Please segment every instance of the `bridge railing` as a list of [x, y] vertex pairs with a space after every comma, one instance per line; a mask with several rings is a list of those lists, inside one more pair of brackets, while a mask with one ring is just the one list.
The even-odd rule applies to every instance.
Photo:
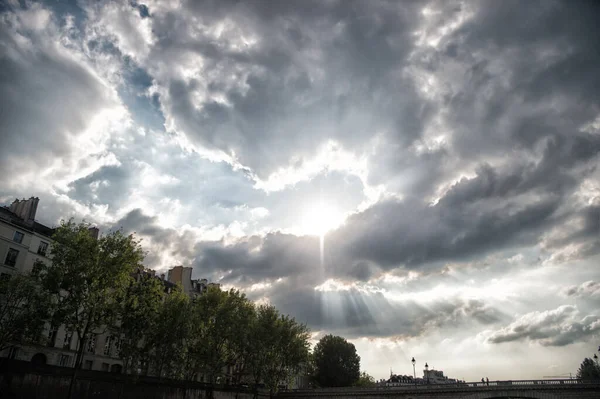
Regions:
[[[468, 388], [497, 387], [524, 386], [537, 386], [541, 385], [545, 386], [550, 385], [556, 386], [573, 385], [586, 385], [591, 384], [600, 385], [600, 380], [596, 380], [592, 381], [588, 380], [572, 379], [552, 379], [550, 380], [511, 380], [480, 382], [463, 382], [435, 384], [406, 384], [391, 386], [378, 385], [371, 387], [347, 387], [325, 388], [318, 388], [317, 390], [323, 392], [338, 392], [361, 391], [383, 391], [415, 389], [422, 390], [428, 390], [457, 388], [461, 389]], [[310, 389], [289, 389], [282, 392], [303, 392], [314, 391]]]

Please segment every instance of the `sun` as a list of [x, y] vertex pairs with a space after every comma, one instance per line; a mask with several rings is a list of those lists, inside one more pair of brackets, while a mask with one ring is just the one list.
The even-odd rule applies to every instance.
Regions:
[[308, 207], [304, 212], [301, 221], [301, 229], [303, 233], [310, 235], [324, 236], [329, 231], [338, 227], [344, 222], [344, 214], [336, 208], [328, 204], [321, 202], [315, 202]]

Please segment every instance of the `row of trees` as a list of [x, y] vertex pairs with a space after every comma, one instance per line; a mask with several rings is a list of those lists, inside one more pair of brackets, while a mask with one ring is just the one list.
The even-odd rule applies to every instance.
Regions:
[[161, 377], [193, 379], [202, 374], [206, 382], [261, 383], [273, 391], [309, 362], [309, 332], [306, 326], [278, 312], [272, 305], [256, 305], [237, 290], [224, 291], [214, 288], [193, 300], [177, 287], [167, 294], [163, 281], [147, 273], [141, 273], [144, 254], [136, 237], [116, 231], [96, 239], [89, 232], [89, 224], [62, 223], [53, 236], [51, 265], [37, 264], [29, 275], [15, 275], [9, 280], [0, 281], [0, 350], [15, 344], [39, 343], [47, 326], [63, 326], [77, 338], [75, 369], [81, 368], [86, 343], [96, 334], [108, 333], [119, 338], [119, 353], [127, 373], [147, 373]]
[[132, 283], [122, 299], [122, 307], [119, 326], [115, 328], [117, 335], [122, 338], [120, 355], [124, 362], [125, 371], [134, 374], [139, 372], [179, 379], [193, 380], [199, 375], [204, 375], [206, 383], [226, 382], [234, 384], [250, 383], [254, 385], [261, 383], [273, 390], [300, 371], [300, 367], [308, 361], [309, 351], [309, 332], [305, 325], [298, 323], [292, 318], [281, 314], [271, 305], [255, 305], [237, 290], [223, 291], [215, 288], [192, 300], [179, 289], [165, 295], [161, 281], [148, 274], [144, 274]]
[[52, 264], [37, 263], [30, 274], [13, 276], [10, 280], [0, 280], [0, 351], [16, 344], [41, 343], [46, 328], [62, 326], [77, 339], [75, 369], [81, 368], [86, 344], [97, 334], [107, 333], [118, 339], [119, 355], [123, 361], [125, 373], [139, 373], [178, 379], [194, 379], [201, 374], [207, 383], [262, 384], [274, 390], [304, 367], [315, 385], [324, 387], [374, 384], [373, 378], [360, 370], [360, 359], [353, 344], [338, 336], [327, 335], [320, 340], [311, 355], [309, 349], [309, 332], [306, 326], [279, 312], [272, 306], [255, 304], [237, 290], [224, 291], [213, 288], [193, 300], [178, 287], [167, 293], [163, 281], [146, 272], [141, 272], [144, 255], [139, 242], [134, 236], [115, 231], [97, 238], [90, 234], [88, 224], [66, 221], [53, 234]]
[[585, 358], [581, 364], [577, 372], [577, 378], [584, 380], [593, 380], [597, 381], [600, 380], [600, 365], [597, 360], [595, 361], [590, 358]]

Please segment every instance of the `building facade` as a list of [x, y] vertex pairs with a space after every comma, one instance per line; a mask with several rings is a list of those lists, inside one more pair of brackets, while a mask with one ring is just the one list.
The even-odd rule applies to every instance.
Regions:
[[444, 372], [442, 370], [428, 369], [424, 369], [423, 372], [423, 380], [430, 384], [454, 384], [458, 382], [458, 380], [444, 376]]
[[195, 297], [201, 295], [212, 287], [220, 288], [220, 284], [216, 283], [209, 283], [207, 279], [192, 279], [192, 267], [186, 267], [179, 265], [180, 266], [175, 266], [168, 270], [166, 280], [174, 284], [180, 284], [184, 292], [192, 297]]
[[[51, 261], [51, 252], [52, 236], [54, 229], [37, 222], [35, 218], [39, 201], [38, 197], [32, 197], [26, 200], [17, 199], [9, 206], [0, 208], [0, 278], [8, 278], [15, 273], [29, 273], [38, 261], [49, 265]], [[67, 330], [62, 326], [54, 328], [48, 325], [42, 342], [37, 345], [31, 345], [8, 348], [0, 353], [0, 357], [8, 357], [14, 359], [67, 367], [72, 367], [76, 357], [77, 335]], [[82, 365], [84, 369], [111, 371], [120, 371], [123, 365], [119, 357], [119, 340], [115, 336], [105, 333], [94, 336], [86, 346]], [[97, 239], [99, 231], [95, 227], [90, 229], [90, 233]]]
[[32, 197], [27, 200], [16, 200], [8, 207], [0, 207], [0, 276], [5, 278], [15, 273], [25, 273], [32, 270], [36, 262], [49, 262], [49, 248], [54, 230], [35, 221], [35, 215], [39, 198]]

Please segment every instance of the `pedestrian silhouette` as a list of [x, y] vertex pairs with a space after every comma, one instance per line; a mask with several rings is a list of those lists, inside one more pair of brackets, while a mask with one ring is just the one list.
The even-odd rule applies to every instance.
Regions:
[[487, 376], [486, 379], [486, 383], [489, 387], [489, 380]]

